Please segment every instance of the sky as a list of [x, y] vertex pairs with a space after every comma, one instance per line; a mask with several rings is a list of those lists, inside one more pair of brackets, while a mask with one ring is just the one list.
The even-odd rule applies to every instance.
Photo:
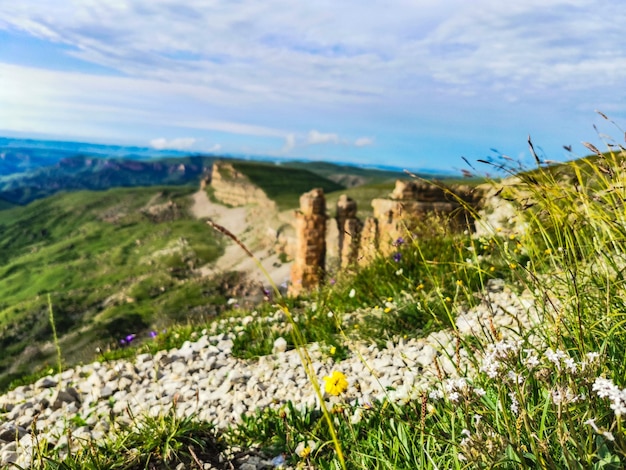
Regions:
[[[623, 0], [315, 0], [73, 0], [24, 0], [0, 2], [0, 135], [140, 146], [207, 153], [345, 162], [403, 168], [452, 170], [467, 167], [462, 157], [471, 162], [500, 154], [530, 164], [529, 135], [542, 158], [559, 161], [588, 153], [580, 142], [587, 141], [601, 148], [611, 139], [623, 144], [626, 124], [626, 42], [623, 31], [626, 15]], [[562, 147], [573, 146], [570, 154]]]

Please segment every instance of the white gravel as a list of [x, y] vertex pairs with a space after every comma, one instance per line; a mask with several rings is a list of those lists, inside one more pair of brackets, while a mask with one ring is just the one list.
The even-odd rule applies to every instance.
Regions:
[[[181, 348], [154, 354], [142, 354], [133, 359], [79, 366], [59, 374], [42, 378], [32, 385], [19, 387], [0, 397], [0, 466], [15, 463], [23, 467], [31, 466], [35, 429], [39, 440], [61, 448], [67, 447], [67, 429], [71, 430], [74, 444], [86, 439], [101, 439], [110, 430], [111, 420], [130, 423], [130, 415], [139, 416], [143, 413], [155, 415], [166, 412], [176, 402], [176, 410], [181, 416], [195, 414], [199, 420], [207, 420], [222, 428], [239, 421], [242, 415], [267, 406], [277, 407], [289, 401], [299, 406], [318, 406], [318, 400], [296, 350], [285, 351], [283, 341], [276, 344], [275, 353], [255, 360], [241, 360], [232, 356], [234, 333], [211, 335], [208, 331], [193, 342], [186, 342]], [[456, 376], [455, 362], [466, 364], [467, 353], [462, 349], [456, 358], [457, 336], [451, 329], [433, 333], [424, 338], [389, 342], [384, 349], [361, 344], [355, 345], [352, 355], [343, 361], [335, 362], [314, 343], [308, 349], [316, 379], [323, 385], [323, 377], [336, 369], [348, 376], [350, 385], [345, 400], [360, 404], [387, 399], [400, 403], [418, 397], [437, 380], [436, 361], [441, 371], [449, 376]], [[459, 334], [477, 336], [488, 342], [494, 327], [506, 336], [515, 335], [520, 325], [531, 325], [537, 321], [530, 299], [518, 296], [494, 283], [482, 303], [469, 311], [459, 313], [456, 321]], [[280, 311], [274, 320], [282, 321]]]

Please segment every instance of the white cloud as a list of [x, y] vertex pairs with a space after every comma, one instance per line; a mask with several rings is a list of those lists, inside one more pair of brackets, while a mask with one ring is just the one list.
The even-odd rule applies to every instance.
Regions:
[[215, 144], [210, 148], [206, 150], [207, 152], [212, 153], [216, 153], [220, 151], [222, 149], [222, 145], [220, 144]]
[[198, 140], [194, 138], [175, 138], [170, 140], [162, 138], [151, 139], [150, 144], [152, 148], [159, 150], [183, 150], [191, 148]]
[[310, 145], [325, 144], [331, 143], [335, 144], [339, 143], [339, 136], [335, 133], [322, 133], [316, 130], [311, 130], [308, 134], [306, 143]]
[[296, 138], [295, 134], [289, 134], [285, 136], [285, 142], [283, 147], [281, 150], [282, 153], [288, 153], [294, 149], [296, 145]]
[[360, 147], [369, 146], [374, 144], [374, 139], [369, 137], [360, 137], [355, 140], [354, 144], [356, 147]]
[[488, 92], [513, 99], [548, 88], [585, 89], [622, 83], [626, 78], [626, 50], [620, 46], [626, 11], [618, 0], [530, 0], [514, 3], [497, 0], [442, 0], [393, 0], [389, 3], [348, 1], [339, 3], [328, 0], [297, 4], [287, 0], [242, 0], [237, 2], [189, 0], [184, 5], [176, 0], [122, 0], [115, 2], [42, 2], [38, 0], [0, 3], [0, 29], [12, 28], [68, 46], [71, 55], [120, 71], [127, 76], [202, 87], [202, 100], [245, 107], [263, 102], [282, 107], [313, 103], [335, 109], [347, 103], [366, 104], [374, 108], [384, 102], [406, 107], [428, 101], [433, 90], [473, 97]]

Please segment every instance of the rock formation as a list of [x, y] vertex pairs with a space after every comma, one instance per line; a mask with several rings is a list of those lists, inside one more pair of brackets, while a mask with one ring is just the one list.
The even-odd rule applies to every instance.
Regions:
[[296, 231], [297, 241], [295, 257], [291, 272], [291, 284], [289, 288], [289, 295], [298, 295], [301, 291], [317, 287], [323, 278], [326, 252], [326, 204], [323, 189], [315, 189], [300, 196], [300, 210], [296, 212]]
[[[356, 263], [363, 265], [369, 263], [379, 254], [386, 256], [397, 250], [397, 240], [406, 237], [407, 233], [419, 229], [419, 224], [429, 217], [438, 217], [438, 223], [453, 229], [464, 229], [473, 223], [472, 210], [479, 203], [482, 193], [469, 187], [459, 186], [451, 190], [432, 184], [410, 181], [398, 180], [394, 189], [388, 198], [373, 199], [372, 204], [374, 216], [366, 219], [364, 223], [357, 218], [357, 203], [345, 195], [341, 196], [337, 203], [336, 224], [338, 230], [337, 247], [340, 268], [344, 269]], [[304, 194], [300, 200], [301, 208], [297, 215], [296, 229], [297, 245], [295, 259], [291, 274], [290, 295], [296, 295], [303, 290], [317, 287], [322, 279], [325, 263], [326, 245], [325, 241], [326, 227], [325, 202], [323, 192], [318, 189]]]
[[471, 218], [467, 208], [475, 203], [476, 196], [468, 187], [458, 186], [454, 191], [432, 184], [420, 182], [398, 180], [393, 191], [388, 199], [374, 199], [372, 203], [374, 218], [378, 221], [379, 247], [381, 254], [386, 255], [395, 250], [394, 244], [397, 239], [416, 228], [419, 222], [430, 216], [440, 217], [441, 221], [451, 228], [466, 227]]
[[236, 170], [232, 163], [218, 161], [213, 164], [211, 176], [211, 186], [213, 189], [213, 194], [216, 199], [224, 204], [236, 207], [254, 204], [265, 207], [274, 211], [276, 208], [275, 202], [268, 198], [264, 191], [252, 183], [247, 176]]
[[360, 241], [357, 259], [359, 265], [365, 265], [371, 262], [376, 257], [379, 244], [379, 239], [378, 220], [373, 217], [366, 217], [361, 233]]
[[361, 222], [357, 218], [357, 205], [354, 200], [345, 195], [341, 195], [337, 203], [336, 210], [336, 218], [338, 230], [338, 245], [340, 264], [342, 269], [347, 267], [357, 261], [359, 243], [362, 226]]

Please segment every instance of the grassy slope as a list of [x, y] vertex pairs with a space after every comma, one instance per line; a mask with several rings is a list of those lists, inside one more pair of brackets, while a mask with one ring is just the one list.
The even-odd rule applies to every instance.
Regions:
[[[185, 208], [192, 188], [161, 188], [112, 189], [104, 192], [80, 192], [58, 195], [21, 207], [0, 212], [0, 347], [0, 385], [7, 380], [9, 370], [15, 375], [32, 372], [32, 367], [21, 367], [13, 361], [21, 354], [24, 361], [42, 362], [49, 358], [48, 350], [41, 345], [51, 338], [47, 307], [47, 294], [51, 295], [58, 332], [65, 337], [64, 351], [68, 361], [88, 359], [98, 344], [102, 346], [130, 333], [137, 333], [173, 319], [179, 320], [212, 312], [210, 304], [224, 303], [211, 281], [190, 278], [190, 268], [212, 261], [221, 253], [222, 247], [203, 223], [187, 216]], [[142, 210], [148, 204], [166, 204], [171, 199], [180, 209], [154, 217]], [[27, 355], [22, 354], [28, 345]]]
[[15, 207], [15, 205], [9, 202], [2, 199], [0, 199], [0, 211], [5, 210], [10, 208]]
[[321, 188], [326, 192], [342, 190], [342, 186], [307, 170], [298, 169], [266, 163], [254, 162], [233, 162], [234, 167], [249, 178], [252, 183], [258, 186], [266, 193], [268, 197], [276, 202], [280, 210], [297, 207], [299, 198], [301, 194], [315, 188]]
[[339, 165], [326, 162], [289, 162], [285, 165], [292, 168], [297, 168], [304, 169], [319, 175], [325, 178], [340, 174], [352, 175], [361, 177], [365, 180], [366, 184], [373, 184], [392, 181], [398, 178], [407, 177], [402, 171], [389, 171], [345, 165]]
[[329, 193], [326, 198], [327, 206], [331, 215], [335, 214], [336, 203], [340, 196], [344, 194], [356, 201], [357, 205], [357, 216], [362, 219], [373, 214], [371, 203], [372, 200], [378, 198], [386, 198], [393, 190], [395, 185], [395, 181], [387, 181], [389, 182], [372, 183]]

